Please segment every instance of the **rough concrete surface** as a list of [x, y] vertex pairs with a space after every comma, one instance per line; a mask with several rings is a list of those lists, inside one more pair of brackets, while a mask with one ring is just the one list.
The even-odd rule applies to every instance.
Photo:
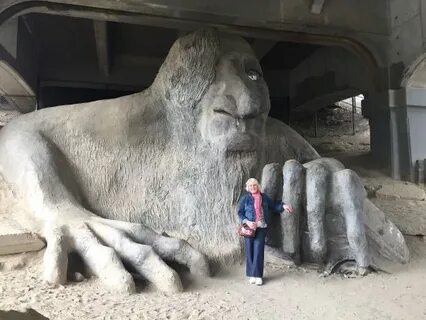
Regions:
[[394, 183], [392, 184], [383, 185], [376, 193], [377, 198], [391, 199], [395, 199], [414, 200], [421, 201], [425, 200], [426, 196], [425, 190], [411, 183], [407, 182], [402, 182], [394, 181]]
[[400, 229], [403, 234], [410, 235], [422, 235], [426, 236], [426, 201], [420, 201], [408, 200], [400, 199], [396, 200], [380, 199], [370, 199], [380, 208], [384, 211], [389, 219], [394, 222], [396, 226]]

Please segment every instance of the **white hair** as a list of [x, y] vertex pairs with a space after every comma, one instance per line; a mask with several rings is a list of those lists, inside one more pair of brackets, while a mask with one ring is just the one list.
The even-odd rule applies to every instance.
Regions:
[[253, 178], [249, 178], [246, 183], [246, 191], [250, 191], [248, 189], [248, 185], [251, 183], [255, 183], [257, 186], [260, 193], [261, 191], [261, 187], [257, 179]]

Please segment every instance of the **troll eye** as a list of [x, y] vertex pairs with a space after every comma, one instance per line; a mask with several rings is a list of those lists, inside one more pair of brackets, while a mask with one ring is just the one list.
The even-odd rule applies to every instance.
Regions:
[[247, 75], [250, 80], [255, 81], [259, 80], [261, 78], [261, 74], [258, 71], [251, 69], [247, 71]]

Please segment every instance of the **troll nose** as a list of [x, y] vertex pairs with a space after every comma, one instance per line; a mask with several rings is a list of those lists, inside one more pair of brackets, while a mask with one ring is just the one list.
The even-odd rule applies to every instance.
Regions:
[[245, 132], [246, 131], [246, 127], [247, 127], [246, 121], [245, 119], [235, 118], [235, 125], [238, 130], [242, 132]]
[[260, 110], [260, 105], [258, 99], [249, 89], [246, 85], [240, 85], [238, 90], [233, 89], [233, 94], [227, 94], [226, 97], [229, 102], [233, 106], [234, 110], [233, 114], [235, 118], [243, 119], [248, 118], [254, 117], [259, 114]]

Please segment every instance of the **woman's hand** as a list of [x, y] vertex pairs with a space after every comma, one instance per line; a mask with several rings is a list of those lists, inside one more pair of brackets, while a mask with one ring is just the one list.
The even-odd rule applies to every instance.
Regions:
[[290, 206], [286, 204], [283, 204], [283, 207], [284, 211], [285, 211], [290, 214], [294, 213], [293, 212], [293, 208]]
[[248, 221], [246, 221], [246, 223], [250, 229], [256, 229], [257, 225], [256, 222]]

